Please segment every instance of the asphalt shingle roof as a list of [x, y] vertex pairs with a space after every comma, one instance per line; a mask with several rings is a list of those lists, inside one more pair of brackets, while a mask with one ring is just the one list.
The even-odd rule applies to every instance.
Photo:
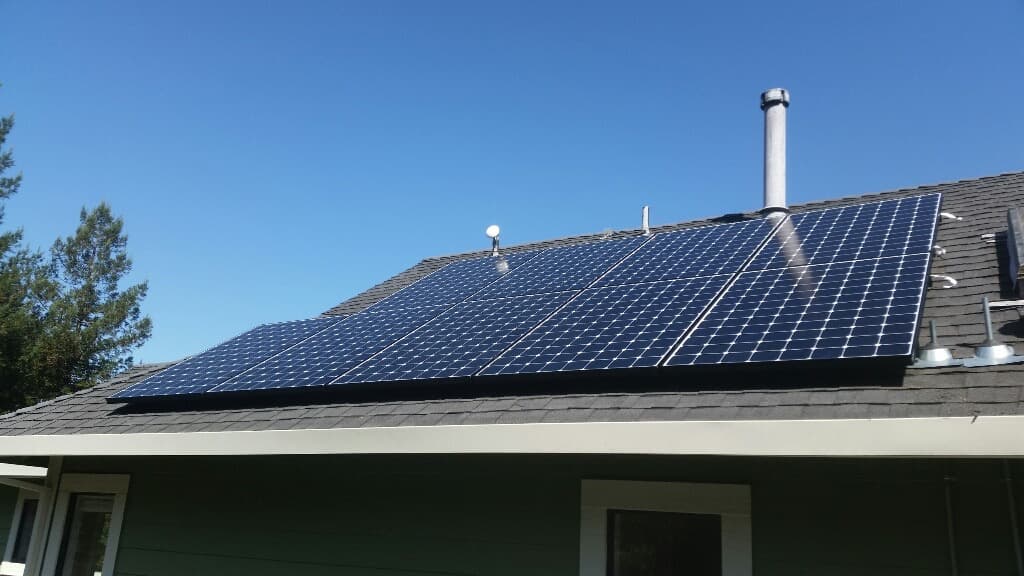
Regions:
[[[235, 404], [198, 402], [170, 407], [144, 407], [107, 404], [106, 397], [170, 365], [143, 365], [96, 387], [0, 416], [0, 435], [171, 432], [507, 423], [609, 421], [882, 418], [1024, 414], [1024, 364], [977, 368], [897, 369], [884, 378], [865, 377], [839, 385], [833, 372], [810, 373], [783, 387], [750, 373], [726, 387], [692, 379], [668, 390], [644, 388], [643, 380], [612, 390], [531, 390], [527, 393], [462, 390], [457, 396], [440, 394], [401, 397], [391, 394], [343, 398], [304, 404]], [[984, 336], [979, 304], [983, 295], [995, 300], [1014, 298], [1009, 283], [1005, 237], [1007, 209], [1024, 205], [1024, 172], [1020, 172], [808, 204], [792, 208], [796, 212], [930, 192], [943, 192], [943, 210], [964, 218], [959, 222], [943, 222], [938, 229], [938, 242], [948, 253], [933, 264], [933, 273], [951, 275], [960, 282], [953, 289], [930, 288], [926, 298], [920, 343], [927, 342], [927, 322], [934, 319], [944, 344], [953, 348], [956, 357], [967, 357]], [[485, 251], [429, 259], [327, 311], [331, 315], [350, 315], [456, 259], [485, 255]], [[1016, 308], [993, 312], [993, 320], [1001, 338], [1024, 352], [1024, 323]], [[602, 234], [569, 238], [508, 248], [507, 252], [586, 242], [609, 236]], [[655, 228], [655, 232], [707, 224], [708, 220]], [[620, 231], [613, 236], [633, 235], [639, 231]], [[985, 239], [994, 233], [995, 243]]]

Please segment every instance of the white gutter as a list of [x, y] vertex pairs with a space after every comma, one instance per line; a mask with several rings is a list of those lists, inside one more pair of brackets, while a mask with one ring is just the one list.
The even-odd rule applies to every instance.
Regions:
[[268, 431], [55, 435], [0, 437], [0, 456], [213, 456], [323, 454], [640, 454], [665, 455], [800, 456], [1012, 457], [1024, 456], [1024, 416], [985, 416], [977, 417], [885, 419], [557, 423], [390, 427]]

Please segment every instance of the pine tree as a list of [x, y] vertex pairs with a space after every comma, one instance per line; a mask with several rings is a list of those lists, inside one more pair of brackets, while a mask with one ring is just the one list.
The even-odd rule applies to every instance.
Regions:
[[[120, 289], [120, 284], [131, 269], [131, 260], [127, 257], [123, 221], [114, 215], [104, 202], [91, 212], [82, 208], [79, 227], [74, 235], [54, 242], [48, 257], [22, 245], [22, 230], [0, 230], [0, 413], [94, 384], [132, 365], [130, 352], [147, 340], [151, 332], [151, 319], [142, 316], [140, 307], [147, 290], [146, 282]], [[0, 117], [0, 225], [3, 221], [3, 201], [20, 191], [21, 174], [9, 174], [14, 165], [13, 152], [4, 146], [14, 123], [14, 116]]]
[[91, 211], [82, 208], [79, 227], [74, 235], [56, 241], [50, 250], [49, 279], [45, 299], [48, 303], [43, 320], [44, 334], [40, 340], [34, 358], [38, 380], [46, 383], [48, 395], [92, 385], [132, 365], [131, 351], [148, 339], [151, 333], [151, 320], [141, 315], [141, 303], [149, 287], [145, 282], [121, 288], [122, 281], [131, 269], [132, 263], [126, 252], [126, 238], [123, 233], [123, 219], [114, 216], [105, 202]]
[[[0, 407], [12, 407], [25, 404], [27, 400], [27, 377], [26, 354], [40, 333], [39, 311], [33, 307], [32, 288], [38, 275], [40, 260], [38, 256], [20, 246], [22, 234], [21, 230], [0, 230], [0, 384]], [[20, 173], [11, 175], [10, 171], [14, 166], [13, 151], [5, 147], [7, 138], [14, 125], [14, 115], [0, 117], [0, 225], [3, 221], [4, 211], [3, 201], [18, 193], [22, 177]]]

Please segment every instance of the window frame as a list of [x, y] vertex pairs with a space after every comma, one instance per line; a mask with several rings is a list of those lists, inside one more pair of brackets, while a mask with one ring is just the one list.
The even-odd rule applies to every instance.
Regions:
[[102, 494], [113, 495], [114, 499], [103, 562], [101, 576], [113, 576], [124, 513], [130, 477], [126, 475], [110, 474], [88, 474], [68, 473], [61, 476], [55, 503], [55, 511], [49, 531], [41, 574], [49, 576], [55, 575], [58, 566], [69, 513], [69, 506], [72, 494]]
[[[35, 522], [38, 522], [41, 509], [42, 496], [40, 492], [36, 492], [20, 487], [14, 510], [3, 558], [0, 562], [0, 576], [23, 576], [26, 563], [14, 562], [13, 557], [14, 550], [21, 527], [24, 506], [26, 500], [37, 500], [37, 505]], [[31, 540], [35, 530], [35, 526], [29, 536], [29, 555], [31, 558]]]
[[583, 480], [581, 484], [579, 576], [607, 576], [608, 510], [624, 510], [718, 515], [721, 519], [722, 576], [752, 576], [751, 501], [750, 485], [697, 483], [601, 480]]

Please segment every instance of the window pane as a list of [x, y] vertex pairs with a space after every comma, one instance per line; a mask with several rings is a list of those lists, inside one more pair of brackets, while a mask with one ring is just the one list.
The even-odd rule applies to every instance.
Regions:
[[38, 500], [34, 499], [25, 499], [23, 503], [16, 536], [14, 548], [12, 554], [11, 561], [20, 564], [24, 564], [26, 560], [37, 510], [38, 506]]
[[715, 515], [613, 510], [609, 510], [608, 515], [608, 576], [721, 576], [721, 519]]
[[61, 576], [99, 576], [102, 572], [107, 536], [114, 503], [114, 495], [73, 494], [69, 503], [69, 517], [62, 547], [61, 560], [58, 572]]

